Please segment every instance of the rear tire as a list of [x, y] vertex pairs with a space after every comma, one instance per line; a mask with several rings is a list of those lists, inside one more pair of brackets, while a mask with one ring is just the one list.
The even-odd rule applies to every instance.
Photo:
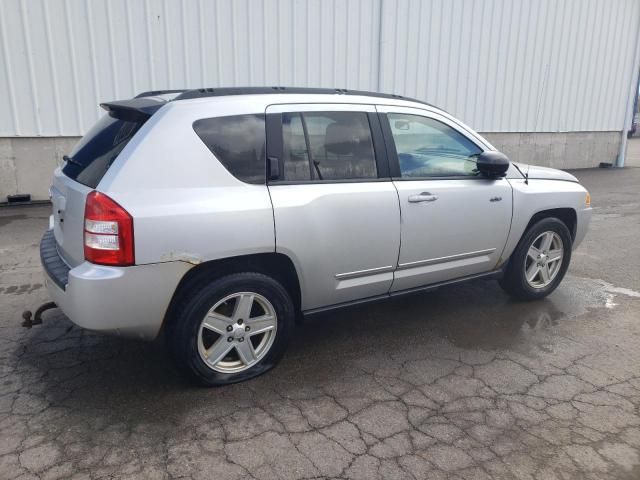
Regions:
[[274, 367], [283, 356], [294, 325], [294, 307], [291, 298], [282, 285], [272, 278], [259, 273], [248, 272], [228, 275], [203, 284], [180, 300], [167, 327], [166, 337], [167, 345], [178, 367], [199, 383], [206, 386], [224, 385], [243, 381], [262, 374]]
[[502, 288], [510, 295], [521, 300], [537, 300], [545, 297], [554, 291], [563, 279], [570, 263], [572, 247], [572, 237], [566, 225], [560, 220], [556, 218], [544, 218], [533, 225], [526, 231], [510, 258], [503, 277], [499, 282]]

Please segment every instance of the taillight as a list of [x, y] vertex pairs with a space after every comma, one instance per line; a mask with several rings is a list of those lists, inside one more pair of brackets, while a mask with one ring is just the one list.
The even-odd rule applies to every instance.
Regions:
[[87, 195], [85, 208], [84, 225], [84, 255], [86, 260], [92, 263], [105, 265], [126, 266], [134, 264], [133, 219], [127, 211], [106, 195], [96, 191], [93, 191]]

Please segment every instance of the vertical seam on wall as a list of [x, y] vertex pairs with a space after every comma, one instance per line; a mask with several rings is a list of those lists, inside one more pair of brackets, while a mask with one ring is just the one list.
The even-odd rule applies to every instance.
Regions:
[[[187, 33], [186, 13], [184, 0], [180, 0], [181, 14], [181, 29], [183, 44], [183, 66], [184, 70], [183, 74], [185, 83], [182, 87], [191, 88], [191, 78], [189, 66], [189, 37]], [[169, 87], [173, 88], [173, 84]]]
[[20, 9], [21, 21], [23, 29], [23, 34], [27, 55], [27, 62], [29, 73], [29, 80], [34, 109], [34, 114], [37, 131], [38, 136], [42, 135], [42, 129], [40, 120], [38, 100], [37, 87], [35, 81], [33, 62], [33, 58], [30, 37], [30, 32], [28, 24], [25, 19], [25, 15], [24, 0], [20, 2]]
[[51, 71], [54, 101], [57, 127], [57, 133], [60, 135], [64, 135], [62, 118], [60, 104], [59, 86], [58, 82], [57, 73], [54, 60], [53, 48], [49, 15], [48, 3], [45, 1], [43, 4], [43, 11], [45, 22], [45, 34], [47, 41], [47, 48], [49, 55], [49, 64]]
[[114, 97], [119, 99], [118, 79], [118, 75], [117, 64], [115, 56], [114, 39], [113, 28], [109, 4], [111, 3], [105, 2], [105, 7], [107, 26], [108, 41], [109, 49], [109, 57], [111, 65], [112, 72], [113, 86]]
[[[91, 68], [93, 80], [94, 94], [94, 100], [99, 103], [99, 87], [97, 69], [96, 62], [95, 45], [92, 26], [91, 22], [92, 18], [91, 2], [86, 3], [87, 13], [87, 27], [89, 35], [89, 42], [91, 57]], [[100, 114], [100, 107], [98, 106], [95, 111], [96, 115], [94, 116], [94, 120], [98, 118]]]
[[[63, 7], [65, 14], [65, 30], [68, 36], [70, 57], [72, 73], [73, 88], [75, 92], [79, 92], [79, 84], [77, 70], [77, 65], [76, 50], [74, 46], [74, 32], [72, 23], [70, 17], [70, 12], [68, 4], [68, 0], [64, 0]], [[82, 132], [84, 128], [84, 121], [82, 111], [78, 97], [78, 95], [74, 96], [74, 101], [77, 119], [76, 117], [78, 127], [77, 132]]]
[[133, 95], [137, 95], [137, 83], [135, 63], [135, 55], [134, 42], [131, 21], [131, 13], [130, 2], [125, 2], [126, 14], [127, 33], [129, 44], [129, 53], [130, 67], [131, 71], [130, 74], [132, 85], [131, 83], [131, 88]]
[[383, 10], [384, 0], [379, 0], [378, 19], [378, 39], [377, 46], [378, 44], [377, 67], [377, 91], [380, 92], [382, 85], [382, 51], [383, 43], [382, 39], [383, 15]]
[[199, 40], [200, 69], [201, 79], [201, 86], [202, 88], [206, 87], [206, 64], [204, 50], [204, 23], [202, 7], [202, 0], [198, 0], [198, 10]]
[[253, 41], [252, 14], [253, 10], [248, 8], [248, 4], [246, 2], [244, 5], [247, 12], [246, 18], [247, 24], [247, 76], [249, 85], [253, 85], [253, 47], [252, 49]]
[[172, 88], [173, 80], [172, 54], [170, 32], [169, 24], [168, 19], [168, 9], [167, 0], [164, 0], [162, 4], [163, 24], [164, 31], [165, 35], [164, 39], [165, 41], [165, 57], [167, 65], [167, 77], [166, 88]]
[[145, 18], [146, 36], [149, 52], [148, 50], [149, 73], [150, 84], [149, 87], [151, 90], [155, 89], [156, 82], [155, 81], [155, 75], [153, 65], [154, 65], [153, 58], [153, 46], [152, 35], [150, 26], [149, 21], [150, 17], [149, 10], [148, 0], [145, 0], [144, 7]]
[[219, 7], [219, 3], [215, 1], [214, 6], [215, 37], [216, 55], [216, 69], [217, 77], [216, 86], [220, 86], [222, 83], [222, 68], [220, 44], [220, 30]]

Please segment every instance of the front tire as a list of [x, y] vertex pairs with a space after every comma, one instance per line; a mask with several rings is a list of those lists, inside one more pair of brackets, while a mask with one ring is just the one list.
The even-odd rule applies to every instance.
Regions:
[[533, 225], [526, 231], [511, 257], [505, 271], [504, 276], [499, 282], [502, 288], [510, 295], [521, 300], [537, 300], [545, 297], [554, 291], [562, 280], [570, 263], [572, 247], [572, 237], [565, 223], [556, 218], [544, 218]]
[[174, 316], [170, 321], [167, 331], [167, 344], [178, 366], [199, 383], [208, 386], [224, 385], [243, 381], [262, 374], [274, 367], [283, 356], [294, 324], [294, 307], [290, 297], [282, 285], [272, 278], [259, 273], [248, 272], [229, 275], [199, 286], [197, 290], [181, 300]]

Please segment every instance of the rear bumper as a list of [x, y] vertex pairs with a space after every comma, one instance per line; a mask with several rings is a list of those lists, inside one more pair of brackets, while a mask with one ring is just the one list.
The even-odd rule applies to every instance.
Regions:
[[125, 267], [109, 267], [84, 262], [71, 269], [60, 259], [53, 240], [53, 252], [51, 242], [52, 236], [48, 230], [41, 242], [41, 257], [47, 289], [52, 299], [73, 323], [83, 328], [110, 333], [147, 339], [155, 339], [160, 329], [168, 306], [180, 280], [193, 265], [182, 262], [171, 262]]

